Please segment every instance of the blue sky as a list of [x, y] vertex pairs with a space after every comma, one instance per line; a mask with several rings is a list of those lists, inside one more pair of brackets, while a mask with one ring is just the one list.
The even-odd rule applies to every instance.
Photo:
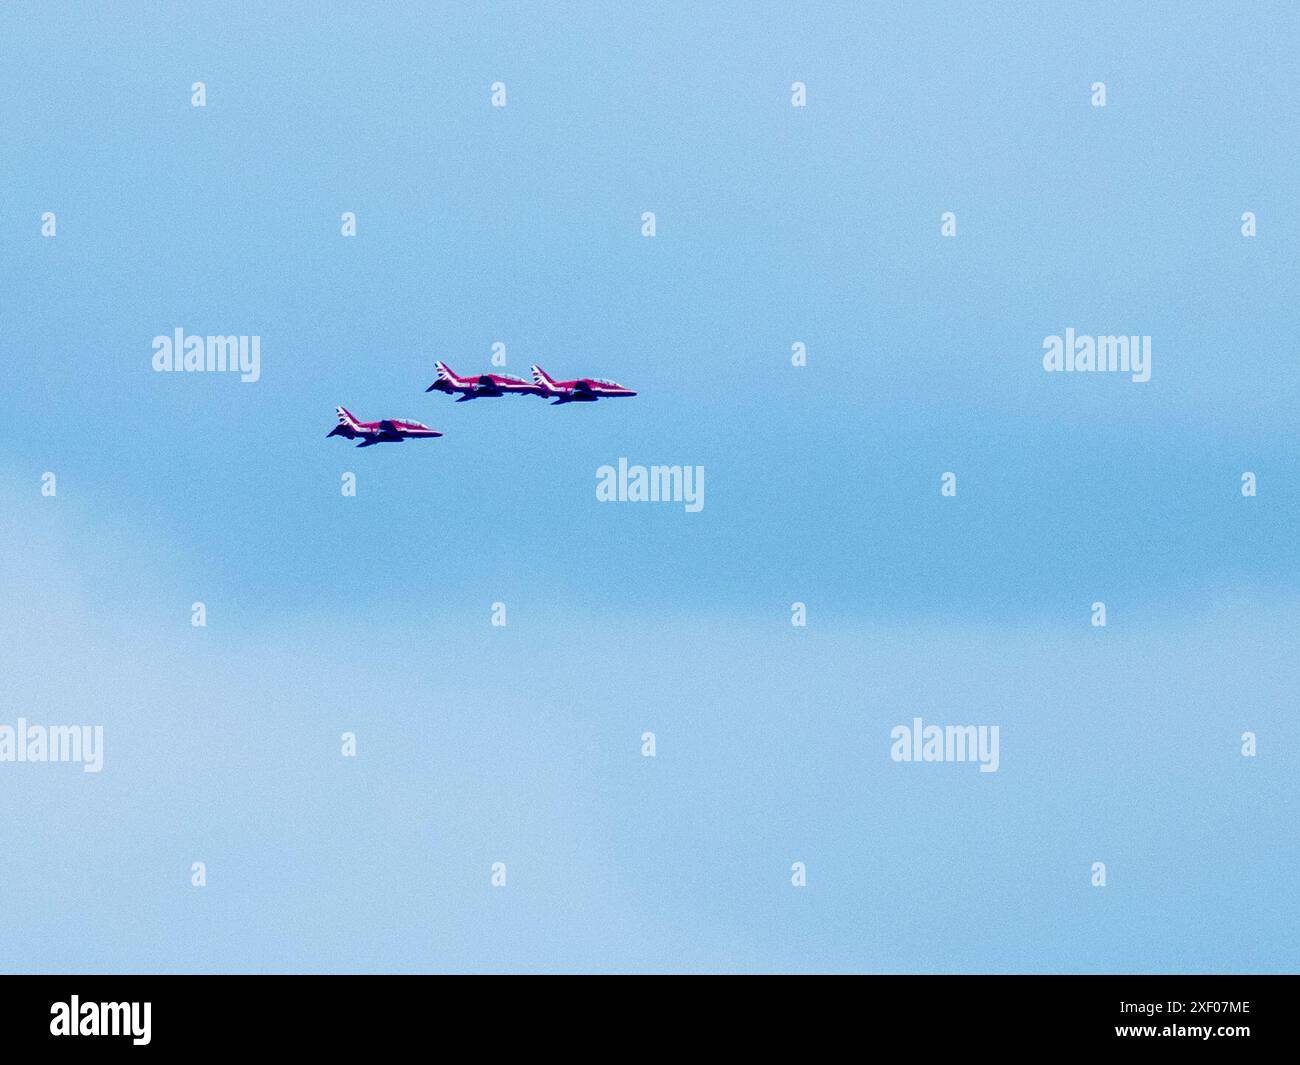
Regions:
[[[0, 465], [4, 669], [0, 718], [105, 724], [105, 770], [0, 764], [0, 797], [21, 815], [0, 826], [0, 954], [19, 970], [683, 970], [1076, 971], [1293, 970], [1296, 965], [1294, 719], [1298, 627], [1295, 210], [1298, 12], [1282, 4], [1184, 17], [1177, 5], [914, 5], [536, 6], [227, 9], [222, 5], [119, 5], [90, 14], [17, 3], [0, 13], [0, 351], [10, 375]], [[508, 372], [610, 376], [638, 390], [637, 399], [553, 408], [528, 397], [458, 404], [425, 392], [438, 357], [460, 372], [487, 370], [493, 341], [507, 344]], [[1001, 725], [1001, 769], [891, 763], [888, 730], [913, 718]], [[174, 330], [262, 336], [261, 381], [151, 372], [151, 339]], [[1151, 335], [1152, 380], [1043, 373], [1042, 338], [1066, 331]], [[619, 460], [704, 466], [705, 509], [596, 502], [596, 468]], [[362, 418], [416, 417], [444, 438], [357, 451], [326, 436], [340, 402]], [[207, 861], [209, 886], [189, 886], [191, 861]], [[791, 862], [808, 862], [808, 888], [790, 887]], [[341, 732], [358, 734], [358, 758], [339, 757]], [[358, 237], [339, 237], [341, 212], [357, 213]], [[808, 628], [790, 627], [793, 600], [808, 604]], [[1094, 860], [1108, 863], [1108, 887], [1089, 887]], [[657, 733], [657, 758], [638, 755], [644, 729]], [[1108, 627], [1089, 625], [1092, 601], [1107, 602]], [[1259, 734], [1259, 757], [1240, 757], [1245, 730]], [[791, 82], [807, 83], [808, 107], [790, 107]], [[1239, 494], [1243, 470], [1259, 475], [1257, 498]], [[500, 859], [510, 882], [492, 890], [487, 868]], [[957, 238], [939, 236], [941, 212], [957, 214]], [[43, 211], [57, 212], [58, 237], [40, 237]], [[58, 474], [57, 498], [40, 497], [42, 472]], [[190, 627], [193, 601], [207, 604], [208, 628]], [[190, 107], [191, 82], [206, 82], [207, 107]]]

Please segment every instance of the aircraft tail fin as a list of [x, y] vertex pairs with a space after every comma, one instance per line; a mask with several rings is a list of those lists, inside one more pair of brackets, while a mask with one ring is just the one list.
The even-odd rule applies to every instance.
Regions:
[[554, 393], [560, 391], [557, 383], [537, 365], [532, 365], [531, 370], [534, 382], [545, 391], [549, 393]]
[[346, 408], [340, 406], [336, 408], [339, 421], [341, 426], [346, 426], [351, 429], [356, 430], [360, 428], [360, 424], [357, 420]]

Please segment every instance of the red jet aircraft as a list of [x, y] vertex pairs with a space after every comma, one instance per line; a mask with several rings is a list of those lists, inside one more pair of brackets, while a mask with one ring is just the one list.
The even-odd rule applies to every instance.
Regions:
[[571, 402], [589, 402], [604, 398], [632, 397], [638, 393], [612, 381], [603, 379], [583, 378], [565, 381], [557, 381], [551, 378], [537, 365], [531, 367], [533, 377], [540, 395], [555, 399], [553, 405]]
[[444, 362], [436, 361], [437, 380], [427, 388], [426, 393], [436, 390], [450, 394], [460, 393], [457, 403], [481, 397], [496, 397], [508, 394], [521, 394], [542, 395], [539, 387], [513, 375], [503, 374], [481, 374], [462, 378], [454, 374]]
[[361, 439], [360, 447], [367, 447], [382, 442], [400, 442], [408, 438], [420, 439], [442, 437], [442, 433], [415, 421], [388, 419], [375, 422], [359, 422], [345, 407], [336, 407], [339, 423], [326, 437], [341, 436], [350, 439]]

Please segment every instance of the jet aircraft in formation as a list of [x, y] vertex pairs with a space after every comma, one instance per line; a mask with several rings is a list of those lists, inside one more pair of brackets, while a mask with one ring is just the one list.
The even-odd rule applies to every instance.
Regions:
[[462, 378], [454, 374], [444, 362], [436, 361], [437, 379], [425, 391], [440, 391], [449, 394], [459, 394], [457, 403], [481, 397], [496, 397], [508, 394], [540, 394], [537, 386], [517, 376], [505, 374], [482, 374]]
[[553, 405], [571, 402], [589, 402], [604, 398], [619, 398], [636, 396], [636, 392], [611, 380], [596, 378], [582, 378], [565, 381], [555, 381], [538, 366], [534, 365], [531, 368], [535, 383], [541, 395], [554, 399]]
[[[560, 381], [553, 379], [538, 366], [531, 366], [533, 383], [513, 375], [488, 373], [462, 377], [456, 375], [443, 361], [436, 361], [437, 378], [425, 391], [437, 391], [457, 395], [457, 402], [510, 394], [538, 396], [553, 400], [552, 405], [580, 402], [593, 402], [599, 399], [633, 397], [636, 392], [610, 380], [598, 378], [582, 378]], [[342, 406], [337, 408], [339, 423], [327, 436], [342, 436], [349, 439], [361, 439], [360, 448], [383, 442], [400, 442], [406, 439], [436, 438], [444, 434], [415, 421], [390, 419], [373, 422], [360, 422]]]
[[442, 437], [442, 433], [417, 422], [408, 420], [386, 419], [374, 422], [360, 422], [345, 407], [336, 407], [339, 423], [326, 437], [340, 436], [350, 439], [361, 439], [360, 447], [366, 447], [383, 442], [401, 442], [406, 439], [421, 439]]

